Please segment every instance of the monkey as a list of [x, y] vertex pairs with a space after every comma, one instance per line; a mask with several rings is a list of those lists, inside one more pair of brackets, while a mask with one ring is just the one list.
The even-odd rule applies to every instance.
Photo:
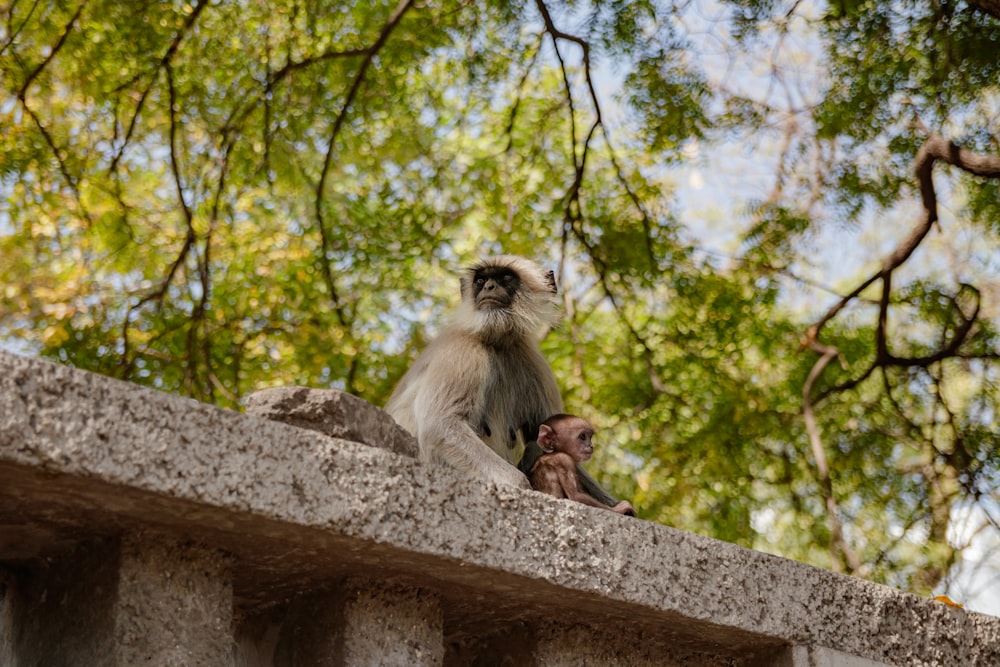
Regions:
[[560, 413], [550, 417], [538, 427], [537, 444], [545, 453], [536, 460], [529, 472], [529, 478], [532, 488], [555, 497], [569, 499], [589, 506], [604, 508], [627, 516], [636, 516], [635, 508], [627, 501], [623, 500], [612, 507], [600, 502], [581, 488], [576, 466], [590, 459], [594, 450], [594, 429], [586, 420], [574, 415]]
[[[430, 342], [399, 381], [387, 403], [385, 410], [418, 439], [421, 460], [445, 464], [491, 483], [530, 489], [526, 472], [542, 452], [534, 440], [528, 441], [548, 416], [562, 411], [562, 399], [553, 373], [538, 345], [539, 331], [555, 325], [559, 316], [555, 275], [525, 257], [502, 255], [481, 261], [460, 274], [461, 302], [440, 334]], [[617, 503], [580, 467], [581, 481], [592, 495], [612, 506]]]

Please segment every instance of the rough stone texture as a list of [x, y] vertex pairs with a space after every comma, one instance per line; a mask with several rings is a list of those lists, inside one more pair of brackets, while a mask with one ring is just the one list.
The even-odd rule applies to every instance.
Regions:
[[443, 616], [440, 600], [436, 594], [384, 581], [350, 577], [330, 590], [297, 598], [253, 618], [244, 620], [237, 630], [237, 666], [242, 667], [293, 667], [343, 665], [400, 665], [404, 666], [441, 665], [444, 659]]
[[227, 559], [219, 552], [192, 544], [178, 544], [166, 535], [131, 533], [123, 538], [115, 610], [114, 644], [116, 648], [116, 665], [123, 667], [134, 665], [156, 665], [160, 667], [223, 667], [234, 664], [232, 632], [232, 588]]
[[237, 666], [242, 667], [320, 667], [346, 664], [344, 660], [344, 595], [340, 589], [315, 592], [289, 601], [253, 618], [244, 619], [237, 629]]
[[684, 667], [695, 665], [702, 667], [730, 664], [730, 659], [695, 651], [690, 652], [674, 651], [669, 656], [658, 650], [648, 650], [657, 644], [625, 628], [613, 629], [578, 624], [572, 625], [559, 622], [546, 621], [539, 624], [535, 629], [535, 645], [533, 651], [533, 663], [538, 667], [572, 667], [610, 665], [627, 665], [631, 667]]
[[118, 540], [97, 539], [82, 542], [70, 550], [54, 553], [45, 559], [9, 567], [6, 572], [3, 606], [3, 619], [0, 623], [0, 664], [4, 667], [40, 666], [55, 667], [73, 667], [77, 665], [116, 666], [113, 636], [115, 595], [117, 584]]
[[129, 667], [136, 665], [155, 665], [165, 667], [222, 667], [232, 664], [232, 591], [219, 554], [196, 546], [173, 544], [165, 535], [147, 539], [129, 535], [121, 542], [115, 538], [84, 541], [68, 552], [7, 570], [0, 619], [0, 667], [45, 665]]
[[358, 397], [333, 389], [315, 389], [300, 387], [277, 387], [254, 392], [245, 398], [246, 413], [315, 431], [332, 437], [353, 441], [389, 450], [402, 455], [419, 458], [419, 449], [417, 440], [397, 423], [389, 414]]
[[443, 615], [439, 597], [434, 594], [398, 585], [387, 586], [376, 581], [353, 578], [346, 583], [344, 593], [344, 665], [388, 664], [418, 667], [442, 664], [444, 656], [443, 629]]
[[[653, 652], [666, 665], [695, 653], [706, 656], [704, 664], [778, 664], [790, 646], [820, 647], [890, 665], [953, 665], [994, 667], [1000, 663], [1000, 620], [722, 542], [527, 491], [483, 486], [456, 473], [384, 450], [229, 411], [39, 361], [0, 353], [0, 565], [30, 589], [36, 573], [56, 579], [61, 573], [52, 560], [70, 545], [152, 527], [231, 554], [235, 616], [243, 643], [266, 650], [277, 631], [273, 621], [296, 598], [324, 590], [347, 577], [384, 579], [435, 593], [441, 600], [446, 648], [452, 655], [553, 619], [568, 626], [590, 626], [633, 641], [632, 650]], [[0, 637], [0, 656], [7, 645], [22, 646], [16, 638]]]
[[798, 645], [783, 647], [771, 655], [762, 658], [749, 664], [748, 667], [880, 667], [889, 663], [855, 656], [839, 651], [822, 647]]
[[842, 652], [820, 647], [814, 647], [796, 646], [791, 649], [789, 667], [878, 667], [884, 663], [849, 655]]

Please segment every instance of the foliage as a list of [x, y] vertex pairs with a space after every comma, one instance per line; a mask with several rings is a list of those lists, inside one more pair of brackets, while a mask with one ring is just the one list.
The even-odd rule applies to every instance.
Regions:
[[[542, 341], [571, 409], [589, 417], [603, 434], [592, 470], [615, 491], [634, 500], [640, 516], [921, 592], [943, 587], [963, 545], [948, 536], [955, 509], [976, 504], [996, 529], [1000, 452], [995, 420], [1000, 396], [998, 275], [1000, 152], [1000, 21], [992, 3], [832, 3], [515, 2], [445, 3], [199, 2], [127, 3], [79, 0], [0, 7], [0, 338], [6, 347], [233, 408], [254, 389], [283, 384], [342, 387], [379, 405], [458, 297], [454, 268], [493, 250], [525, 254], [559, 268], [567, 320]], [[683, 175], [700, 164], [717, 170], [734, 144], [766, 178], [746, 195], [711, 175], [734, 242], [725, 249], [683, 207]], [[606, 92], [611, 78], [623, 83], [616, 98]]]

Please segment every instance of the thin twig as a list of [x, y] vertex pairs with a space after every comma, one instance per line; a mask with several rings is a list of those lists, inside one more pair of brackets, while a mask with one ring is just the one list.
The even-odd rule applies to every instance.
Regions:
[[330, 265], [329, 255], [332, 251], [323, 214], [323, 202], [326, 183], [333, 159], [336, 142], [350, 107], [359, 91], [365, 75], [375, 56], [385, 44], [393, 30], [398, 24], [407, 10], [411, 7], [413, 0], [401, 0], [389, 17], [373, 45], [364, 51], [364, 56], [345, 99], [334, 121], [315, 195], [315, 216], [317, 228], [321, 237], [321, 270], [330, 295], [332, 304], [340, 325], [346, 327], [349, 321], [345, 308], [338, 294]]
[[839, 549], [847, 563], [850, 573], [856, 573], [862, 564], [847, 541], [838, 515], [839, 511], [833, 489], [832, 479], [819, 428], [815, 418], [811, 396], [813, 385], [826, 367], [839, 353], [836, 347], [822, 345], [814, 342], [811, 349], [821, 354], [811, 370], [803, 387], [803, 415], [807, 433], [810, 443], [831, 530], [831, 551]]
[[56, 144], [54, 138], [42, 122], [40, 117], [28, 103], [27, 94], [31, 85], [43, 71], [54, 59], [66, 42], [87, 3], [83, 1], [79, 6], [70, 20], [66, 25], [55, 45], [53, 45], [48, 54], [28, 75], [17, 92], [17, 97], [23, 107], [30, 117], [51, 151], [63, 178], [72, 191], [81, 215], [85, 220], [90, 221], [90, 215], [83, 201], [78, 180], [71, 174], [63, 156], [63, 152]]
[[26, 97], [27, 91], [33, 82], [52, 61], [60, 51], [83, 11], [87, 3], [86, 0], [81, 3], [72, 17], [65, 27], [62, 33], [56, 43], [50, 50], [47, 56], [29, 74], [18, 91], [17, 96], [23, 103]]
[[[17, 38], [33, 16], [40, 3], [40, 0], [35, 0], [18, 27], [13, 29], [8, 20], [8, 39], [0, 49], [0, 57], [9, 47], [14, 44]], [[7, 8], [9, 20], [13, 18], [13, 14], [17, 3], [15, 2]]]
[[[108, 169], [109, 173], [115, 173], [119, 162], [123, 156], [124, 152], [130, 141], [136, 127], [144, 105], [160, 71], [170, 65], [183, 39], [189, 32], [202, 11], [209, 2], [202, 2], [195, 5], [185, 20], [184, 24], [175, 36], [170, 45], [151, 73], [149, 85], [144, 88], [138, 100], [124, 137], [117, 149]], [[132, 81], [138, 80], [142, 75], [137, 75]]]

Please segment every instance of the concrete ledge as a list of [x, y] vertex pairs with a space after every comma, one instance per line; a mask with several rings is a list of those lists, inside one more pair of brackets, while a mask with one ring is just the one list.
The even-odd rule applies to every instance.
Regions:
[[[445, 663], [466, 664], [504, 644], [505, 636], [526, 637], [540, 664], [566, 664], [581, 660], [577, 652], [561, 663], [550, 620], [568, 627], [588, 627], [619, 637], [640, 664], [808, 664], [823, 653], [897, 665], [1000, 665], [1000, 619], [956, 609], [880, 586], [670, 528], [554, 499], [534, 492], [483, 487], [456, 474], [392, 452], [213, 407], [41, 361], [0, 353], [0, 566], [20, 589], [54, 572], [46, 566], [86, 542], [153, 530], [201, 545], [197, 554], [225, 553], [233, 599], [233, 630], [264, 654], [260, 664], [283, 664], [265, 637], [273, 612], [347, 581], [372, 580], [425, 592], [442, 605]], [[22, 606], [7, 594], [0, 603], [0, 657], [25, 645]]]

